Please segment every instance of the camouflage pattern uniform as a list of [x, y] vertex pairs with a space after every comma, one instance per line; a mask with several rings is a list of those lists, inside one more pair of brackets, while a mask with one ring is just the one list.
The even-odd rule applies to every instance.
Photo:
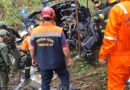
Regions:
[[8, 51], [9, 52], [7, 44], [5, 44], [3, 40], [4, 40], [3, 37], [4, 36], [8, 34], [9, 33], [5, 30], [0, 30], [0, 90], [8, 90], [7, 83], [8, 85], [9, 79], [8, 75], [9, 67], [10, 63], [11, 65], [10, 59], [8, 55]]
[[[9, 47], [10, 49], [10, 53], [12, 54], [10, 54], [15, 61], [14, 64], [17, 68], [17, 69], [20, 68], [20, 61], [21, 63], [20, 53], [17, 48], [14, 42], [15, 41], [15, 37], [20, 38], [19, 34], [14, 30], [10, 28], [7, 28], [7, 25], [5, 23], [1, 22], [0, 23], [0, 29], [3, 29], [7, 31], [9, 35], [10, 39], [11, 40], [9, 40], [5, 43], [11, 46]], [[11, 36], [11, 37], [10, 38], [10, 36]]]

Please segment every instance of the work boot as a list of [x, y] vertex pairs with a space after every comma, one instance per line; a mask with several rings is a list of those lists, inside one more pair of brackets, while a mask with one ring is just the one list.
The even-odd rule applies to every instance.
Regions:
[[25, 79], [29, 79], [30, 77], [30, 67], [29, 69], [25, 69]]

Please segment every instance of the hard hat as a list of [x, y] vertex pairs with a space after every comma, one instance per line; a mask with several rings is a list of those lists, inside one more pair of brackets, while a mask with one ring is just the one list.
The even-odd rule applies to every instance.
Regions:
[[27, 35], [30, 33], [28, 31], [24, 30], [22, 31], [19, 32], [19, 33], [22, 39], [25, 35]]
[[55, 12], [53, 8], [49, 7], [45, 7], [45, 9], [44, 7], [41, 13], [43, 18], [47, 18], [45, 17], [53, 19], [55, 18]]
[[0, 22], [0, 28], [6, 28], [7, 26], [4, 22]]
[[0, 32], [0, 36], [4, 36], [9, 34], [9, 32], [3, 29], [1, 29]]
[[119, 1], [120, 0], [110, 0], [107, 2], [112, 3]]

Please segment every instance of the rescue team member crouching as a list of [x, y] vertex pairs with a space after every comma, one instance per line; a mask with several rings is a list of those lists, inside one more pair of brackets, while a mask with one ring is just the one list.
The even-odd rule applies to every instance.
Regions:
[[100, 64], [104, 64], [107, 56], [108, 57], [109, 55], [108, 66], [108, 90], [124, 90], [125, 83], [126, 83], [129, 77], [130, 73], [130, 10], [129, 6], [130, 4], [130, 0], [120, 0], [120, 3], [116, 4], [111, 10], [109, 15], [109, 19], [106, 28], [103, 41], [103, 44], [100, 51], [99, 58], [100, 58], [99, 61]]
[[[69, 90], [69, 73], [66, 67], [66, 62], [67, 62], [68, 65], [71, 65], [73, 62], [71, 56], [71, 54], [68, 47], [65, 36], [61, 27], [59, 27], [54, 24], [55, 12], [52, 8], [48, 7], [45, 7], [42, 11], [43, 23], [39, 24], [41, 25], [34, 28], [31, 34], [31, 46], [32, 44], [30, 51], [31, 56], [32, 60], [32, 64], [36, 64], [34, 63], [37, 62], [39, 68], [40, 68], [42, 80], [42, 90], [50, 90], [50, 85], [49, 85], [53, 76], [53, 71], [58, 75], [61, 81], [62, 86], [62, 90]], [[66, 59], [66, 61], [64, 60]]]

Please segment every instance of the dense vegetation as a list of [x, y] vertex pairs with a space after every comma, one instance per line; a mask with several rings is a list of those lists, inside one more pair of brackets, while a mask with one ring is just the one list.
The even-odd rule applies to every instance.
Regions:
[[[0, 3], [0, 21], [3, 21], [9, 24], [10, 24], [10, 25], [15, 23], [19, 24], [23, 23], [21, 21], [22, 18], [20, 14], [19, 15], [19, 10], [22, 8], [27, 8], [29, 14], [30, 13], [36, 10], [37, 10], [42, 7], [42, 6], [41, 2], [45, 0], [1, 0]], [[85, 6], [90, 8], [90, 11], [93, 12], [93, 5], [91, 1], [92, 0], [88, 0], [88, 2], [87, 4], [87, 0], [79, 0], [80, 3]], [[58, 0], [55, 0], [56, 2], [54, 2], [55, 4]], [[60, 1], [65, 1], [63, 0], [59, 0]], [[104, 0], [100, 0], [102, 1]]]

